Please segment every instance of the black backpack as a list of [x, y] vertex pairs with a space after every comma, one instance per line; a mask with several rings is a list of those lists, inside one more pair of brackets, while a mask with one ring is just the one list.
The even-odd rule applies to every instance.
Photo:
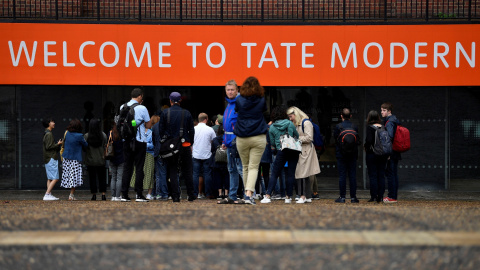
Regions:
[[351, 155], [355, 153], [359, 144], [360, 144], [359, 137], [358, 133], [355, 131], [354, 127], [344, 128], [343, 125], [340, 125], [341, 129], [340, 128], [341, 131], [337, 139], [337, 142], [340, 147], [341, 152], [346, 155]]
[[375, 140], [373, 146], [372, 144], [372, 149], [375, 155], [382, 156], [387, 156], [391, 154], [392, 152], [392, 142], [385, 127], [385, 126], [378, 127], [373, 125], [371, 126], [376, 129], [375, 130]]
[[129, 106], [125, 103], [119, 113], [115, 118], [115, 122], [117, 127], [117, 130], [121, 138], [125, 141], [131, 141], [135, 139], [137, 131], [137, 127], [141, 125], [142, 123], [131, 122], [135, 120], [135, 112], [134, 108], [139, 105], [138, 103], [132, 104], [134, 105]]

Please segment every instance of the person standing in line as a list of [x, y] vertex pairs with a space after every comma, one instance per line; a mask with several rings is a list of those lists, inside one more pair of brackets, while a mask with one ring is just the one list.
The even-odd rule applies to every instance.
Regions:
[[[127, 202], [131, 201], [128, 195], [130, 181], [133, 173], [133, 168], [135, 164], [136, 177], [135, 182], [136, 202], [149, 202], [143, 195], [143, 184], [144, 174], [143, 170], [146, 156], [147, 140], [145, 129], [151, 128], [149, 112], [145, 106], [141, 105], [143, 101], [143, 91], [139, 88], [134, 88], [131, 93], [131, 100], [125, 105], [132, 107], [134, 104], [135, 120], [137, 132], [132, 141], [124, 141], [124, 159], [125, 157], [124, 173], [122, 177], [122, 195], [121, 202]], [[125, 104], [120, 107], [121, 110]]]
[[177, 92], [173, 92], [169, 95], [171, 107], [162, 111], [159, 127], [159, 132], [160, 138], [166, 137], [167, 139], [179, 137], [182, 129], [183, 134], [181, 135], [182, 143], [178, 153], [172, 155], [172, 156], [165, 158], [171, 184], [172, 202], [180, 202], [180, 190], [178, 170], [180, 165], [187, 189], [188, 201], [194, 201], [196, 198], [194, 194], [193, 176], [192, 172], [193, 168], [192, 151], [192, 146], [194, 142], [195, 131], [192, 117], [190, 111], [180, 108], [181, 98], [181, 94]]
[[41, 122], [45, 129], [43, 139], [43, 156], [47, 177], [47, 189], [45, 194], [43, 200], [47, 201], [60, 199], [51, 194], [52, 190], [59, 179], [58, 156], [58, 152], [62, 145], [62, 138], [56, 144], [55, 142], [52, 131], [55, 127], [55, 122], [51, 117], [46, 119]]
[[[397, 203], [397, 198], [399, 185], [398, 170], [398, 162], [402, 159], [400, 153], [393, 150], [387, 162], [386, 170], [385, 175], [387, 179], [388, 183], [388, 196], [383, 199], [383, 203]], [[392, 114], [393, 110], [393, 105], [388, 102], [381, 104], [381, 114], [384, 119], [384, 125], [391, 139], [392, 143], [394, 139], [397, 127], [397, 126], [401, 124], [395, 115]]]
[[152, 130], [152, 138], [154, 149], [155, 170], [156, 196], [157, 200], [167, 201], [169, 196], [169, 190], [167, 180], [167, 164], [165, 160], [159, 155], [161, 146], [161, 142], [160, 129], [159, 131], [161, 118], [159, 118], [159, 122], [153, 125]]
[[[350, 186], [350, 191], [351, 203], [359, 203], [359, 202], [356, 196], [357, 183], [356, 180], [356, 170], [358, 154], [358, 149], [357, 145], [360, 140], [361, 139], [357, 138], [357, 142], [354, 141], [355, 145], [350, 152], [345, 152], [341, 144], [339, 136], [342, 131], [349, 130], [354, 130], [358, 134], [358, 127], [350, 121], [351, 117], [350, 109], [344, 108], [342, 111], [341, 116], [342, 122], [335, 126], [334, 134], [334, 138], [337, 138], [336, 143], [336, 150], [337, 164], [339, 172], [339, 181], [340, 197], [335, 200], [336, 203], [345, 203], [346, 189], [346, 179], [348, 174]], [[354, 142], [348, 141], [349, 144], [353, 144]], [[351, 135], [347, 138], [351, 139]]]
[[[294, 124], [288, 120], [287, 109], [285, 106], [277, 106], [272, 110], [271, 117], [272, 124], [269, 129], [270, 141], [274, 152], [277, 153], [272, 165], [272, 169], [265, 197], [261, 201], [261, 203], [271, 203], [272, 197], [271, 198], [272, 193], [275, 188], [278, 178], [283, 171], [285, 171], [286, 185], [286, 192], [285, 203], [289, 205], [292, 201], [293, 191], [293, 187], [295, 180], [295, 174], [300, 152], [289, 149], [282, 150], [280, 139], [281, 135], [287, 134], [292, 137], [298, 138], [299, 135]], [[285, 166], [287, 162], [289, 166]]]
[[254, 197], [256, 180], [257, 180], [259, 164], [267, 143], [266, 139], [266, 135], [268, 128], [263, 116], [263, 112], [267, 111], [266, 102], [264, 96], [264, 89], [260, 84], [257, 78], [253, 77], [248, 77], [241, 86], [240, 95], [236, 101], [236, 110], [238, 113], [238, 118], [234, 129], [234, 133], [237, 137], [237, 148], [242, 162], [243, 172], [243, 180], [245, 192], [245, 203], [255, 205]]
[[376, 155], [373, 151], [373, 147], [375, 143], [376, 135], [376, 130], [382, 126], [380, 116], [378, 112], [372, 109], [368, 114], [367, 119], [367, 125], [366, 136], [365, 140], [364, 147], [366, 154], [366, 162], [370, 184], [370, 193], [371, 197], [368, 202], [382, 202], [385, 190], [385, 172], [388, 156], [384, 156]]
[[[237, 113], [235, 109], [236, 103], [239, 93], [237, 83], [233, 80], [229, 80], [225, 86], [227, 106], [224, 112], [223, 118], [224, 138], [222, 144], [222, 148], [227, 150], [228, 164], [228, 169], [230, 177], [230, 185], [229, 196], [224, 200], [228, 203], [242, 203], [244, 200], [237, 200], [237, 194], [239, 186], [239, 177], [242, 177], [243, 172], [241, 159], [237, 157], [236, 136], [233, 131], [238, 117]], [[224, 204], [225, 202], [221, 201], [217, 201], [218, 204]]]
[[62, 155], [63, 159], [63, 169], [62, 176], [61, 187], [66, 188], [70, 188], [69, 200], [72, 201], [76, 200], [74, 193], [76, 188], [83, 185], [82, 172], [82, 167], [81, 163], [83, 159], [82, 156], [82, 149], [86, 149], [88, 147], [88, 143], [86, 142], [82, 133], [82, 124], [78, 118], [73, 118], [70, 122], [67, 128], [67, 132], [65, 136], [64, 145], [64, 151]]
[[[91, 200], [96, 200], [96, 194], [99, 190], [102, 193], [102, 200], [106, 200], [106, 182], [105, 161], [104, 157], [105, 153], [105, 147], [107, 143], [107, 139], [105, 133], [101, 129], [100, 121], [95, 118], [90, 120], [89, 125], [89, 132], [84, 135], [84, 137], [88, 144], [89, 145], [86, 151], [85, 159], [85, 163], [87, 167], [89, 178], [90, 188], [92, 196]], [[99, 186], [98, 184], [99, 189], [97, 187], [97, 178]]]
[[211, 145], [212, 141], [216, 136], [215, 131], [210, 127], [206, 125], [209, 116], [205, 113], [199, 113], [198, 120], [199, 124], [195, 128], [195, 135], [192, 154], [193, 158], [193, 174], [194, 192], [194, 196], [197, 197], [199, 193], [199, 177], [203, 171], [204, 180], [205, 184], [205, 194], [204, 194], [207, 198], [212, 196], [212, 181], [210, 164], [211, 150]]
[[111, 137], [113, 142], [114, 155], [112, 159], [110, 160], [109, 165], [110, 171], [112, 175], [111, 183], [112, 201], [121, 201], [122, 178], [124, 167], [123, 142], [118, 133], [117, 127], [115, 123], [114, 123], [111, 131], [109, 137]]
[[[230, 181], [229, 179], [228, 166], [227, 168], [228, 158], [226, 162], [220, 161], [215, 161], [217, 149], [221, 148], [224, 134], [223, 125], [219, 125], [217, 132], [217, 136], [212, 141], [211, 146], [211, 150], [212, 154], [211, 159], [212, 174], [213, 186], [218, 189], [219, 197], [220, 202], [227, 202], [224, 200], [228, 197], [229, 185]], [[220, 150], [227, 151], [222, 149]]]
[[298, 190], [300, 197], [297, 203], [311, 202], [312, 194], [310, 176], [320, 173], [320, 168], [315, 148], [313, 144], [314, 130], [312, 123], [304, 112], [298, 108], [293, 106], [286, 111], [289, 118], [294, 124], [299, 135], [299, 139], [302, 143], [302, 147], [295, 173], [295, 177], [297, 181]]
[[[154, 158], [154, 148], [153, 141], [152, 130], [148, 128], [145, 129], [145, 134], [147, 138], [147, 144], [145, 160], [143, 171], [144, 173], [144, 178], [142, 183], [143, 189], [147, 191], [146, 199], [150, 200], [154, 199], [152, 195], [154, 182], [154, 169], [155, 165]], [[155, 125], [159, 121], [160, 117], [156, 115], [151, 117], [151, 125]], [[130, 186], [135, 187], [136, 175], [135, 169], [131, 179]]]

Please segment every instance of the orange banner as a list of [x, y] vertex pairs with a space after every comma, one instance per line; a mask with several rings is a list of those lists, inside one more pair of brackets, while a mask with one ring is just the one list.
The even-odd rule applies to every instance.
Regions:
[[357, 26], [219, 26], [189, 25], [123, 25], [0, 23], [0, 85], [140, 85], [197, 86], [222, 85], [231, 78], [241, 82], [248, 76], [256, 76], [264, 86], [480, 86], [480, 75], [476, 47], [480, 42], [480, 25], [379, 25]]

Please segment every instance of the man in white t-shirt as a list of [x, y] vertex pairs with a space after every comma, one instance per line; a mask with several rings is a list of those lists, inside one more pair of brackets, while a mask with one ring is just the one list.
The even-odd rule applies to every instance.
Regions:
[[[210, 163], [210, 158], [212, 154], [211, 149], [211, 144], [212, 140], [216, 137], [215, 131], [210, 127], [205, 124], [208, 122], [208, 115], [204, 113], [200, 113], [198, 117], [198, 124], [195, 128], [195, 132], [192, 156], [193, 156], [193, 172], [194, 192], [194, 196], [198, 198], [199, 192], [199, 176], [203, 175], [205, 182], [205, 192], [207, 197], [212, 196], [211, 191], [212, 190], [210, 186], [212, 181]], [[203, 171], [203, 174], [200, 173]]]

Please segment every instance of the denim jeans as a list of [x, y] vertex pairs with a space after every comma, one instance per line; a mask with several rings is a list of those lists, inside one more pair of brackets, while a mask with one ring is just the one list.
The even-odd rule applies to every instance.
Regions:
[[155, 161], [155, 195], [159, 195], [164, 198], [168, 198], [168, 194], [167, 175], [167, 165], [165, 161], [161, 158], [157, 157]]
[[340, 177], [339, 181], [340, 197], [345, 198], [346, 196], [346, 183], [347, 173], [349, 178], [350, 190], [350, 198], [356, 198], [356, 191], [357, 187], [356, 176], [356, 172], [357, 158], [343, 158], [338, 158], [337, 163]]
[[112, 197], [121, 197], [122, 179], [124, 167], [124, 163], [122, 163], [118, 165], [114, 165], [113, 162], [110, 162], [110, 169], [112, 176], [110, 189], [111, 187]]
[[[285, 197], [285, 184], [286, 166], [281, 172], [278, 177], [274, 184], [275, 188], [275, 193], [281, 196], [281, 197]], [[272, 165], [275, 160], [276, 156], [277, 155], [272, 155], [272, 161], [273, 159]], [[271, 166], [270, 175], [271, 175], [273, 169], [273, 165]], [[267, 189], [268, 191], [268, 186]]]
[[230, 175], [230, 186], [229, 195], [230, 199], [231, 199], [235, 201], [237, 200], [237, 194], [239, 183], [239, 176], [242, 177], [243, 172], [241, 160], [240, 158], [236, 158], [231, 155], [231, 148], [227, 148], [228, 166], [228, 171]]
[[372, 199], [379, 200], [383, 199], [384, 194], [385, 190], [385, 175], [387, 160], [387, 158], [385, 157], [378, 156], [372, 153], [366, 153], [366, 161], [368, 173], [370, 184], [370, 194]]
[[[268, 187], [267, 192], [268, 195], [271, 195], [274, 188], [275, 188], [277, 180], [281, 173], [284, 169], [285, 163], [288, 162], [288, 166], [286, 169], [286, 190], [287, 196], [291, 197], [293, 194], [293, 186], [295, 182], [295, 172], [299, 157], [299, 152], [287, 149], [282, 151], [278, 151], [274, 163], [273, 161], [272, 172], [270, 178]], [[270, 183], [274, 183], [271, 186]]]
[[[212, 176], [211, 172], [210, 161], [209, 159], [205, 159], [205, 160], [193, 158], [193, 174], [194, 192], [194, 196], [198, 198], [199, 188], [199, 176], [203, 175], [204, 179], [205, 187], [205, 195], [208, 196], [212, 195], [212, 189], [211, 191], [212, 181]], [[201, 173], [202, 171], [204, 173], [202, 174]]]
[[389, 198], [397, 200], [398, 190], [399, 185], [398, 172], [398, 161], [399, 160], [390, 158], [387, 162], [386, 170], [385, 175], [387, 179], [388, 183], [388, 196]]

